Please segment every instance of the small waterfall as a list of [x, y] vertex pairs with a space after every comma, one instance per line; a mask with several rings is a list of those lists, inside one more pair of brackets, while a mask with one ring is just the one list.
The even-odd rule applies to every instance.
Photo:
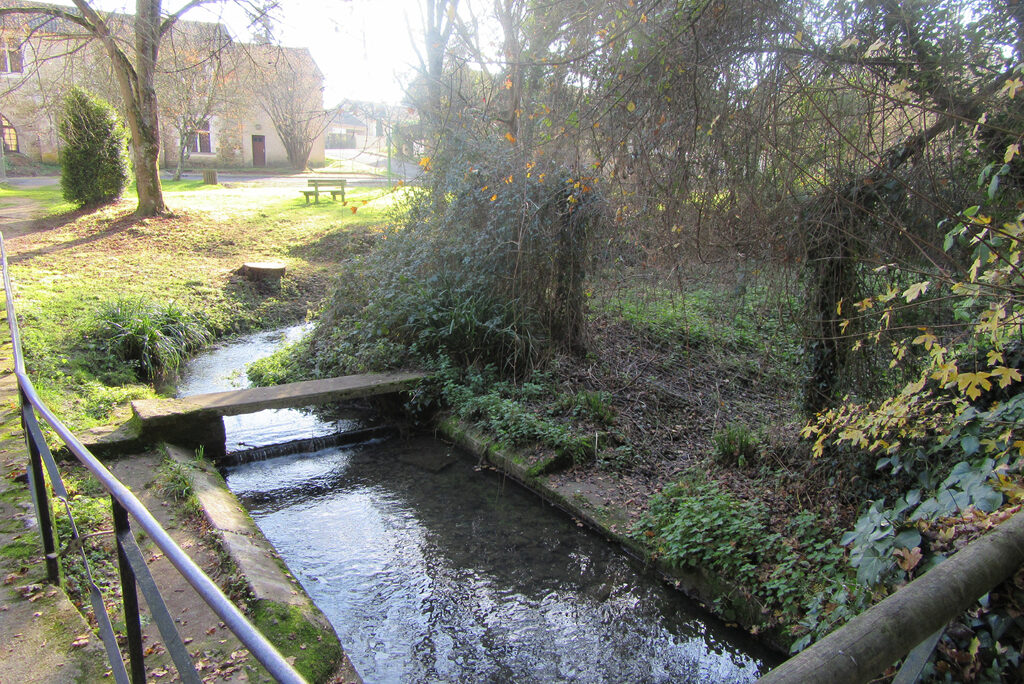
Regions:
[[294, 440], [278, 444], [229, 452], [217, 465], [234, 465], [265, 460], [281, 456], [320, 451], [331, 447], [378, 443], [398, 434], [398, 430], [395, 426], [385, 425], [302, 439]]

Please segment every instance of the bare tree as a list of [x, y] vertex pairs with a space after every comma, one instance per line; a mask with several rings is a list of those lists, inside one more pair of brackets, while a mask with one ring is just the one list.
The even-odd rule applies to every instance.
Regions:
[[225, 109], [234, 100], [225, 84], [237, 78], [233, 57], [226, 48], [230, 45], [230, 38], [219, 24], [189, 24], [188, 29], [171, 34], [160, 61], [156, 87], [161, 95], [160, 115], [164, 125], [170, 124], [177, 136], [177, 160], [175, 166], [174, 179], [179, 180], [185, 160], [189, 157], [201, 127], [208, 123], [214, 114]]
[[322, 75], [307, 49], [287, 48], [269, 44], [244, 46], [248, 62], [246, 66], [257, 106], [269, 117], [286, 151], [290, 165], [298, 171], [306, 167], [314, 142], [323, 134], [330, 122], [330, 114], [323, 107]]
[[66, 30], [66, 24], [78, 28], [101, 45], [110, 61], [120, 94], [131, 136], [130, 145], [138, 196], [137, 216], [152, 216], [167, 213], [158, 172], [158, 160], [160, 147], [159, 112], [156, 90], [156, 79], [161, 41], [175, 26], [184, 13], [202, 4], [205, 0], [191, 0], [174, 12], [163, 12], [162, 0], [137, 0], [134, 16], [117, 15], [101, 11], [85, 0], [74, 0], [74, 8], [26, 3], [10, 3], [0, 8], [0, 16], [16, 15], [48, 17], [58, 20], [57, 30]]

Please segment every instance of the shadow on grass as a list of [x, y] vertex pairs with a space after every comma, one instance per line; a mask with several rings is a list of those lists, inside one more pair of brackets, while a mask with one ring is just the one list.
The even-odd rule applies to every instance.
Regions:
[[376, 245], [380, 236], [368, 229], [377, 223], [368, 221], [366, 225], [345, 225], [327, 233], [318, 239], [298, 244], [291, 245], [287, 250], [287, 254], [291, 257], [305, 260], [311, 262], [338, 262], [354, 256], [366, 254]]
[[[111, 237], [129, 230], [139, 223], [145, 217], [139, 217], [132, 213], [127, 213], [105, 222], [105, 228], [87, 235], [49, 245], [36, 249], [23, 251], [9, 257], [10, 263], [18, 263], [32, 259], [49, 255], [75, 248]], [[96, 207], [86, 207], [63, 214], [35, 220], [35, 226], [25, 234], [35, 233], [62, 228], [96, 211]]]

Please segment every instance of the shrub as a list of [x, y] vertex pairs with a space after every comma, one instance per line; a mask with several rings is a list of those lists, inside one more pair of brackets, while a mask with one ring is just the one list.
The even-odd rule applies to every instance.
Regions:
[[62, 190], [65, 199], [81, 206], [100, 204], [114, 200], [120, 196], [128, 182], [128, 164], [126, 152], [126, 132], [116, 113], [108, 103], [78, 88], [73, 88], [65, 98], [58, 129], [62, 144], [60, 157]]
[[103, 305], [98, 314], [94, 333], [110, 354], [131, 365], [143, 378], [153, 378], [167, 370], [175, 370], [189, 353], [212, 341], [213, 335], [204, 321], [196, 315], [180, 308], [173, 303], [152, 302], [141, 298], [122, 298]]
[[[429, 169], [423, 190], [408, 193], [409, 200], [396, 222], [401, 228], [387, 235], [381, 247], [359, 266], [362, 284], [346, 279], [366, 303], [357, 311], [350, 311], [351, 290], [340, 290], [327, 310], [350, 313], [326, 316], [315, 336], [320, 339], [337, 334], [331, 330], [341, 328], [349, 331], [331, 347], [343, 346], [356, 355], [376, 348], [375, 339], [410, 349], [421, 360], [445, 355], [464, 367], [493, 365], [505, 376], [524, 377], [556, 349], [580, 351], [584, 342], [583, 281], [600, 207], [590, 179], [549, 162], [533, 161], [504, 140], [459, 140], [453, 132], [443, 150], [423, 162]], [[327, 348], [314, 340], [314, 351]], [[353, 366], [350, 357], [337, 359]]]

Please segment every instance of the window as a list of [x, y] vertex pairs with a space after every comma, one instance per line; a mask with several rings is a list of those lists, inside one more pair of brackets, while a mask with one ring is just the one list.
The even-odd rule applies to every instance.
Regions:
[[23, 61], [20, 44], [10, 39], [0, 40], [0, 72], [5, 73], [23, 73]]
[[196, 131], [190, 142], [190, 151], [194, 153], [212, 153], [211, 141], [210, 122], [207, 120], [198, 124]]
[[5, 152], [19, 152], [17, 132], [6, 117], [0, 114], [0, 133], [2, 136]]

